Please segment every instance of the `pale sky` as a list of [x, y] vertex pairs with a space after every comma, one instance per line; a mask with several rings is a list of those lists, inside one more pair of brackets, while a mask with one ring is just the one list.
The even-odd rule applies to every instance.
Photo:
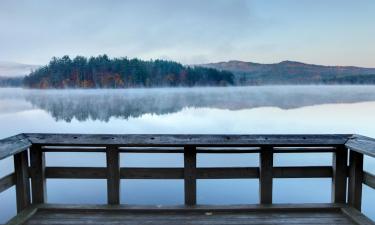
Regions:
[[132, 1], [120, 0], [66, 0], [62, 1], [40, 0], [0, 0], [0, 61], [9, 61], [32, 64], [46, 64], [52, 56], [75, 55], [91, 56], [105, 53], [112, 57], [136, 57], [144, 59], [154, 59], [158, 58], [174, 60], [187, 64], [192, 64], [233, 60], [240, 60], [264, 63], [271, 63], [290, 60], [327, 65], [350, 65], [375, 67], [375, 0], [198, 0], [181, 1], [175, 0], [136, 0]]

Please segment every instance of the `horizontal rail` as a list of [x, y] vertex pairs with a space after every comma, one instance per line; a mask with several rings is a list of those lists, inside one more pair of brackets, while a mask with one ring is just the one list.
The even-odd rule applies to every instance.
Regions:
[[19, 134], [11, 137], [0, 140], [0, 160], [4, 159], [8, 157], [16, 154], [25, 150], [29, 148], [32, 144], [27, 137], [26, 138], [23, 134]]
[[372, 188], [375, 189], [375, 175], [372, 174], [368, 172], [364, 171], [363, 174], [363, 183]]
[[[107, 170], [103, 167], [46, 167], [46, 178], [77, 179], [107, 179]], [[259, 178], [259, 167], [216, 167], [214, 168], [197, 168], [197, 179], [226, 179]], [[184, 179], [184, 172], [183, 168], [136, 168], [126, 167], [120, 169], [120, 179]], [[304, 167], [273, 167], [273, 178], [321, 178], [332, 177], [332, 168], [329, 166], [308, 166]]]
[[127, 147], [161, 147], [181, 147], [185, 146], [208, 147], [223, 147], [227, 146], [236, 147], [248, 147], [271, 146], [330, 146], [343, 145], [351, 135], [343, 134], [323, 134], [315, 135], [311, 134], [305, 135], [203, 135], [172, 135], [167, 134], [163, 135], [143, 134], [112, 135], [88, 134], [24, 134], [33, 144], [63, 146], [75, 145], [80, 146], [104, 146], [113, 145]]
[[10, 188], [15, 185], [15, 174], [13, 173], [10, 174], [0, 179], [0, 193]]
[[310, 166], [308, 167], [274, 167], [273, 172], [273, 177], [276, 178], [321, 178], [332, 177], [332, 167], [330, 166]]
[[359, 135], [353, 135], [353, 136], [349, 138], [349, 139], [345, 144], [345, 146], [351, 150], [355, 151], [368, 156], [375, 157], [375, 139]]
[[[239, 148], [209, 148], [197, 148], [195, 153], [202, 154], [229, 154], [256, 153], [260, 153], [261, 148], [257, 147]], [[275, 153], [331, 153], [336, 151], [336, 147], [275, 147], [273, 151]], [[106, 153], [106, 147], [76, 147], [72, 146], [66, 147], [50, 146], [46, 146], [42, 148], [42, 152], [76, 152], [99, 153]], [[123, 148], [119, 148], [119, 153], [177, 153], [182, 154], [184, 151], [184, 149], [180, 147], [180, 148], [153, 147]]]

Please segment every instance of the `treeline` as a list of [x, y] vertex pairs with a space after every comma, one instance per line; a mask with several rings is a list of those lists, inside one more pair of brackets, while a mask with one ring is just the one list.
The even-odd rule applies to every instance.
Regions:
[[364, 75], [357, 75], [343, 76], [339, 77], [337, 76], [325, 79], [323, 79], [323, 83], [326, 84], [349, 84], [368, 85], [372, 84], [371, 85], [375, 84], [375, 74], [368, 74]]
[[23, 77], [0, 77], [0, 87], [18, 87], [22, 86], [23, 82]]
[[24, 86], [31, 88], [119, 88], [142, 87], [164, 87], [193, 86], [217, 86], [234, 85], [234, 75], [230, 72], [217, 70], [210, 68], [184, 66], [176, 62], [171, 61], [159, 60], [143, 61], [145, 60], [122, 58], [110, 58], [106, 55], [101, 55], [97, 57], [86, 58], [82, 56], [78, 56], [72, 59], [68, 56], [64, 56], [60, 58], [53, 57], [49, 64], [34, 71], [24, 78]]

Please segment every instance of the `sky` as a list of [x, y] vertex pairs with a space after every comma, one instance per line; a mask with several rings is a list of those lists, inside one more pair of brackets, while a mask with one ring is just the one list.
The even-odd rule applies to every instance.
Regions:
[[73, 57], [77, 55], [90, 56], [106, 54], [112, 57], [135, 57], [148, 60], [158, 58], [178, 61], [184, 64], [195, 64], [233, 60], [239, 60], [263, 63], [274, 63], [286, 60], [300, 61], [308, 63], [327, 65], [351, 65], [375, 68], [375, 0], [369, 0], [191, 0], [187, 1], [169, 0], [106, 0], [67, 0], [61, 1], [39, 0], [0, 0], [0, 61], [7, 61], [42, 65], [47, 63], [54, 56], [60, 57], [66, 55]]

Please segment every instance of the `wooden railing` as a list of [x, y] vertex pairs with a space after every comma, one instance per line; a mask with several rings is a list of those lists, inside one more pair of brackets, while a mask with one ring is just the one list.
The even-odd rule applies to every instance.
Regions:
[[[185, 204], [191, 206], [197, 204], [196, 195], [197, 191], [196, 184], [197, 179], [232, 179], [236, 178], [259, 179], [259, 188], [260, 204], [272, 204], [273, 178], [332, 178], [332, 203], [341, 203], [348, 204], [360, 210], [362, 197], [362, 183], [375, 189], [375, 176], [369, 172], [363, 171], [363, 161], [364, 155], [375, 157], [375, 140], [370, 138], [357, 135], [94, 135], [72, 134], [21, 134], [0, 141], [0, 160], [14, 155], [14, 172], [0, 179], [0, 192], [16, 185], [17, 208], [19, 212], [32, 204], [39, 204], [47, 202], [46, 189], [46, 179], [60, 178], [69, 179], [106, 179], [108, 204], [115, 205], [120, 204], [120, 179], [184, 179]], [[120, 167], [120, 155], [124, 153], [180, 153], [184, 155], [184, 167], [178, 168], [138, 168]], [[83, 152], [106, 153], [107, 167], [45, 167], [45, 152]], [[214, 154], [247, 153], [259, 153], [259, 167], [229, 167], [201, 168], [197, 167], [197, 154]], [[333, 153], [333, 162], [331, 166], [305, 166], [277, 167], [273, 165], [273, 158], [275, 153]]]

